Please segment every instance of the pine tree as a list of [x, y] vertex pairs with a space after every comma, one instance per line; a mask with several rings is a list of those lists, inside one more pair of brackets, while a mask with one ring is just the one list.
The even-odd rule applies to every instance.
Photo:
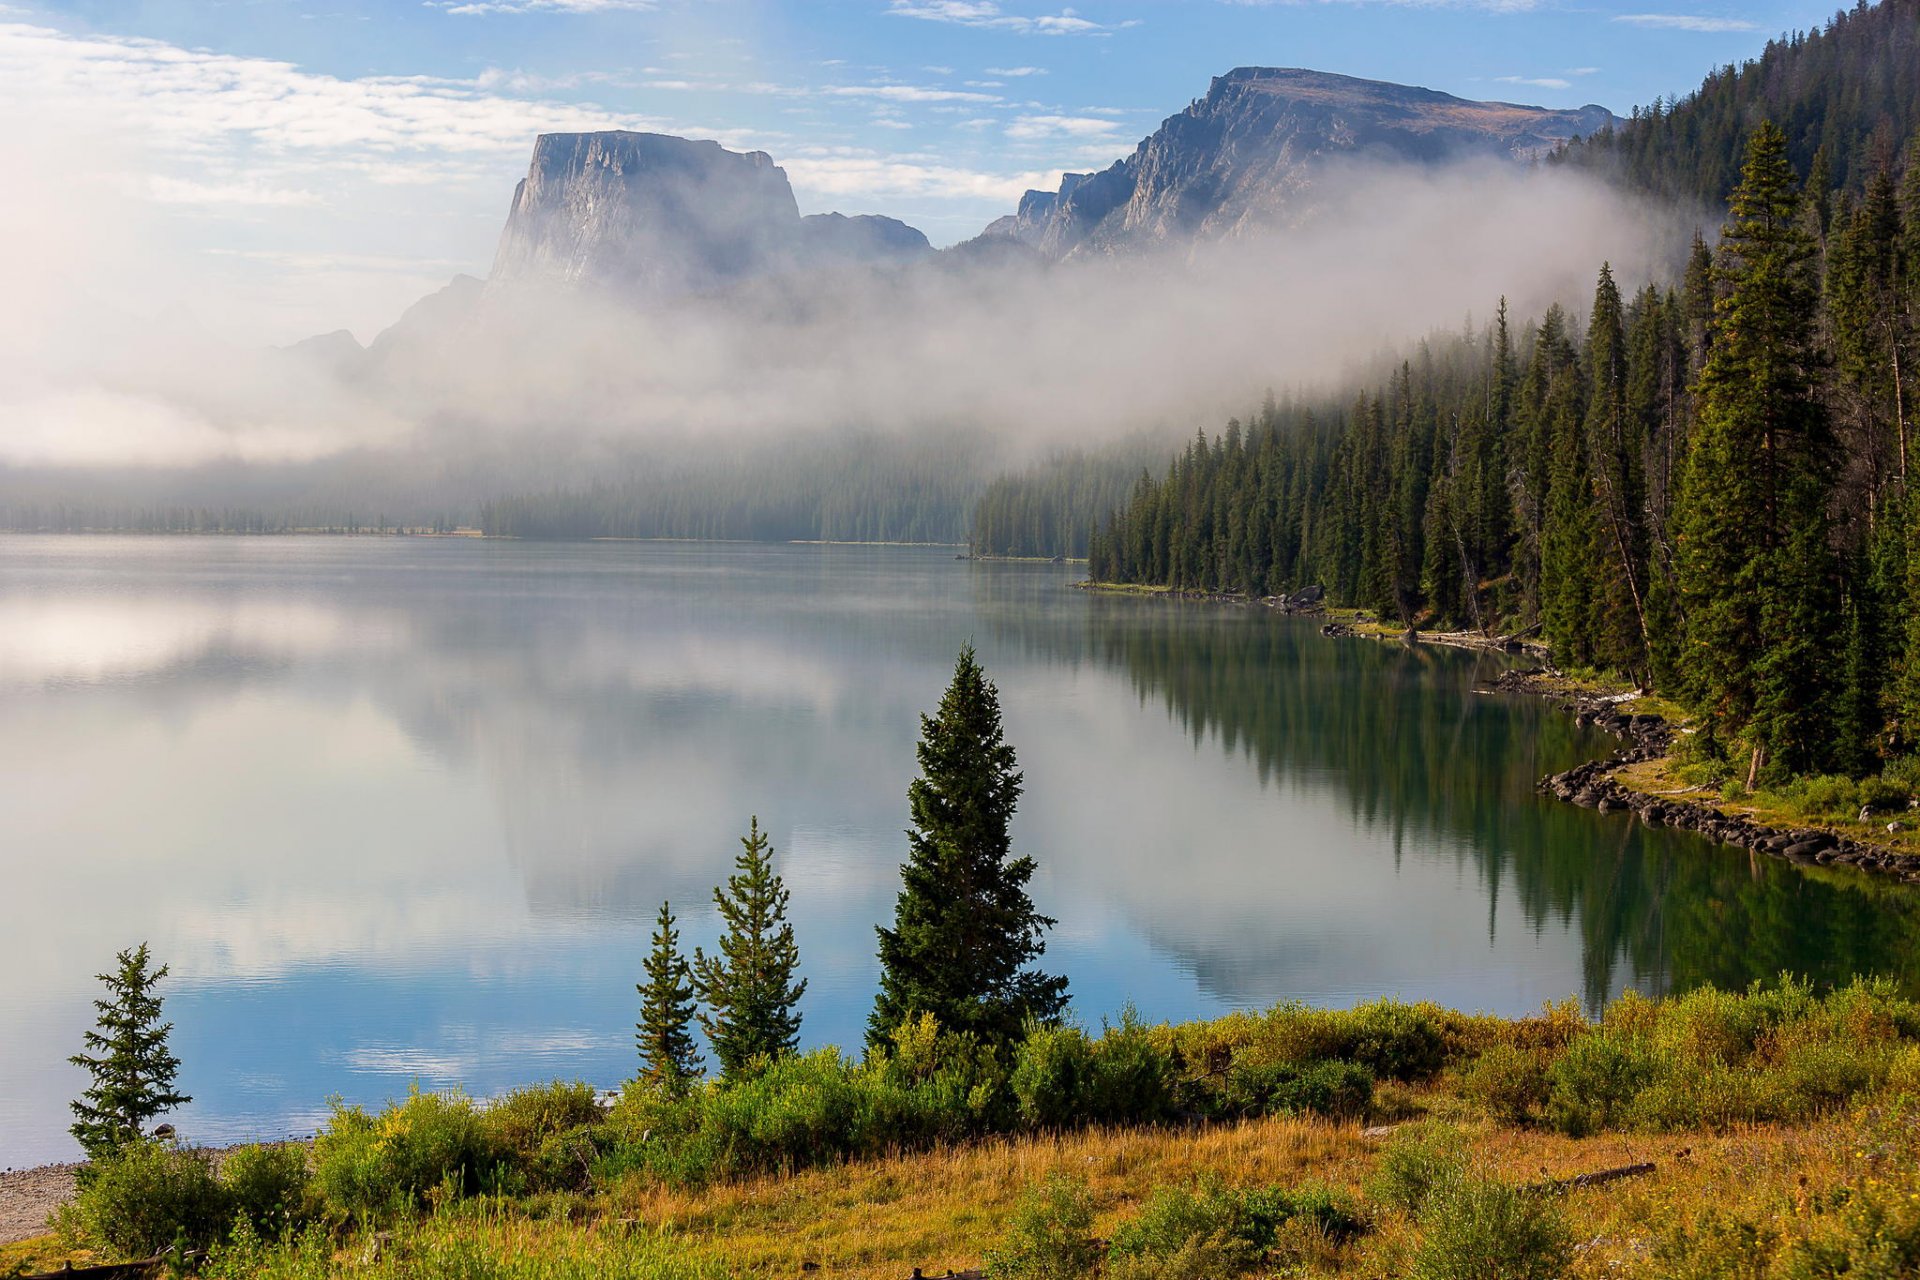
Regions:
[[90, 1160], [109, 1156], [122, 1145], [139, 1139], [147, 1120], [192, 1100], [174, 1088], [180, 1061], [167, 1048], [172, 1024], [160, 1022], [163, 1001], [154, 989], [169, 973], [166, 965], [153, 970], [147, 943], [117, 954], [117, 972], [98, 975], [110, 995], [94, 1002], [99, 1017], [95, 1029], [85, 1034], [86, 1053], [73, 1055], [68, 1061], [89, 1071], [93, 1083], [71, 1107], [77, 1119], [70, 1129]]
[[754, 818], [727, 886], [714, 889], [714, 901], [726, 928], [719, 944], [719, 955], [710, 957], [696, 948], [692, 969], [696, 991], [708, 1008], [699, 1018], [725, 1075], [735, 1076], [757, 1059], [779, 1059], [797, 1049], [800, 1017], [796, 1006], [808, 983], [794, 978], [800, 961], [792, 927], [785, 918], [789, 894], [773, 869], [771, 844]]
[[1750, 778], [1768, 761], [1778, 770], [1802, 771], [1819, 765], [1829, 744], [1820, 668], [1831, 581], [1827, 543], [1828, 422], [1815, 394], [1813, 247], [1799, 219], [1799, 196], [1780, 129], [1765, 123], [1756, 132], [1723, 241], [1714, 339], [1698, 389], [1699, 402], [1680, 514], [1680, 576], [1689, 630], [1685, 661], [1693, 700], [1725, 740], [1743, 739], [1753, 750]]
[[636, 987], [642, 1002], [636, 1038], [644, 1078], [677, 1093], [701, 1073], [702, 1063], [690, 1030], [696, 1015], [691, 967], [680, 952], [671, 904], [663, 901], [652, 938], [652, 949], [644, 967], [648, 980]]
[[1066, 981], [1025, 967], [1044, 952], [1043, 931], [1055, 922], [1037, 912], [1025, 889], [1036, 867], [1031, 857], [1011, 857], [1009, 827], [1023, 786], [1013, 748], [1003, 741], [998, 693], [966, 646], [960, 651], [952, 681], [935, 716], [922, 716], [922, 740], [917, 751], [921, 774], [908, 788], [912, 823], [893, 929], [878, 929], [881, 987], [868, 1027], [868, 1043], [877, 1046], [908, 1017], [931, 1013], [943, 1028], [976, 1034], [989, 1043], [1011, 1041], [1029, 1020], [1054, 1022], [1066, 1004]]

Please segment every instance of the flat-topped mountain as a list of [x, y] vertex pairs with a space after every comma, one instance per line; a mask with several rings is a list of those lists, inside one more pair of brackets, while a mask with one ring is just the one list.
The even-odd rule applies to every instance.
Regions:
[[1474, 102], [1440, 92], [1299, 69], [1241, 68], [1213, 80], [1207, 95], [1167, 120], [1130, 155], [1099, 174], [1068, 174], [1057, 192], [1029, 192], [1014, 215], [993, 223], [984, 234], [1021, 240], [1053, 258], [1192, 240], [1222, 239], [1257, 227], [1285, 225], [1305, 212], [1302, 196], [1326, 161], [1338, 155], [1419, 164], [1479, 156], [1529, 160], [1570, 137], [1585, 136], [1616, 122], [1612, 113], [1597, 105], [1563, 111], [1496, 102]]
[[932, 251], [923, 233], [887, 217], [800, 216], [786, 173], [764, 152], [733, 152], [716, 143], [648, 133], [611, 131], [539, 136], [527, 177], [517, 187], [489, 281], [496, 286], [524, 283], [598, 287], [638, 298], [674, 296], [795, 269], [910, 259]]

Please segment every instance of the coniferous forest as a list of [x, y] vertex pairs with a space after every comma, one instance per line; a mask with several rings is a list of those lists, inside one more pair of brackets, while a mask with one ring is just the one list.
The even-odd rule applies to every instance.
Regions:
[[[1371, 610], [1402, 625], [1540, 637], [1563, 666], [1617, 674], [1679, 698], [1701, 717], [1707, 752], [1728, 756], [1750, 780], [1819, 772], [1870, 773], [1920, 740], [1920, 506], [1908, 498], [1920, 325], [1920, 147], [1911, 122], [1879, 101], [1911, 104], [1920, 5], [1891, 3], [1837, 17], [1825, 32], [1776, 42], [1758, 62], [1714, 76], [1693, 99], [1653, 110], [1559, 163], [1593, 163], [1610, 147], [1633, 182], [1668, 191], [1662, 173], [1706, 173], [1701, 148], [1735, 151], [1738, 177], [1717, 239], [1697, 236], [1678, 276], [1628, 293], [1601, 264], [1591, 299], [1523, 320], [1501, 305], [1483, 328], [1428, 338], [1374, 385], [1346, 398], [1274, 400], [1210, 439], [1203, 431], [1160, 476], [1143, 472], [1112, 515], [1085, 511], [1092, 579], [1264, 596], [1322, 584], [1335, 602]], [[1000, 507], [1017, 506], [1018, 478], [998, 485]], [[1062, 490], [1060, 476], [1035, 474], [1036, 494]]]

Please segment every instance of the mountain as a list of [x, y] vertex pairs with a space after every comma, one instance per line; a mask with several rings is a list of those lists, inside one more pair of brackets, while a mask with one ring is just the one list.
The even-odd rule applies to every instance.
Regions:
[[523, 284], [598, 288], [636, 300], [683, 295], [786, 272], [835, 265], [907, 260], [932, 251], [923, 234], [893, 219], [832, 214], [802, 219], [786, 174], [765, 152], [733, 152], [716, 143], [634, 131], [542, 135], [537, 139], [528, 175], [516, 189], [488, 284], [495, 290]]
[[1051, 258], [1226, 238], [1257, 228], [1286, 225], [1310, 210], [1303, 198], [1328, 160], [1340, 155], [1416, 164], [1478, 155], [1527, 161], [1566, 141], [1615, 125], [1616, 117], [1599, 105], [1564, 111], [1494, 102], [1474, 102], [1429, 90], [1298, 69], [1241, 68], [1213, 80], [1207, 95], [1169, 119], [1129, 156], [1099, 174], [1067, 174], [1058, 192], [1028, 192], [1015, 215], [995, 221], [984, 234], [1026, 242]]

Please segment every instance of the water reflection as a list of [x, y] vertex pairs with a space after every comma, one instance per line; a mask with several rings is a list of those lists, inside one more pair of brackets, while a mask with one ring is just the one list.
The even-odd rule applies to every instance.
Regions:
[[1796, 969], [1833, 977], [1859, 968], [1911, 972], [1916, 925], [1907, 897], [1706, 852], [1697, 841], [1537, 801], [1532, 781], [1598, 745], [1542, 706], [1473, 692], [1484, 673], [1470, 655], [1323, 642], [1306, 626], [1254, 614], [1083, 596], [1052, 566], [970, 566], [933, 551], [362, 540], [0, 539], [0, 793], [10, 890], [0, 901], [0, 1164], [60, 1155], [92, 974], [121, 946], [147, 937], [174, 966], [173, 1015], [198, 1137], [301, 1128], [329, 1092], [376, 1100], [416, 1078], [486, 1091], [552, 1073], [612, 1081], [629, 1069], [633, 990], [652, 912], [663, 897], [681, 904], [691, 943], [711, 938], [705, 892], [724, 872], [750, 812], [768, 822], [785, 863], [808, 976], [809, 1039], [856, 1042], [873, 988], [872, 925], [890, 913], [918, 715], [937, 700], [959, 642], [973, 638], [1002, 688], [1029, 785], [1017, 835], [1043, 862], [1035, 893], [1061, 924], [1049, 958], [1071, 974], [1081, 1015], [1096, 1020], [1131, 999], [1151, 1016], [1187, 1017], [1288, 996], [1338, 1002], [1389, 992], [1516, 1012], [1575, 992], [1597, 1002], [1629, 982], [1653, 989]]

